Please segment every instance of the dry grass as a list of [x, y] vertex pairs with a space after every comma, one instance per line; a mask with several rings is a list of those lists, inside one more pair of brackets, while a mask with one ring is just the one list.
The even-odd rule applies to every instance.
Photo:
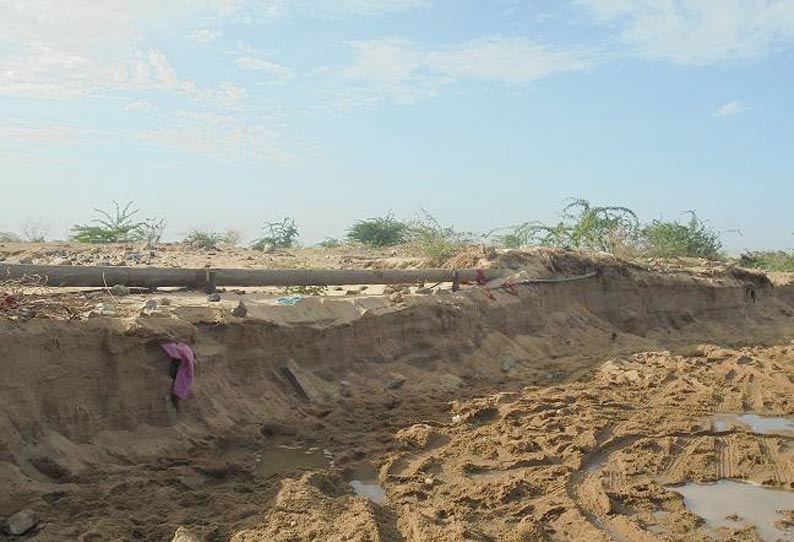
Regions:
[[34, 276], [19, 280], [0, 280], [0, 317], [15, 321], [24, 321], [36, 318], [67, 321], [77, 319], [90, 310], [91, 304], [81, 295], [70, 293], [61, 293], [53, 292], [45, 286], [45, 278]]

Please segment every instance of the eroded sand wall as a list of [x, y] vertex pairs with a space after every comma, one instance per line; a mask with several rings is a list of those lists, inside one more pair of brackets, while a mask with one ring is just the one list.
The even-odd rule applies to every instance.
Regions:
[[[87, 442], [104, 430], [133, 430], [141, 424], [160, 426], [201, 422], [211, 429], [228, 429], [238, 424], [287, 415], [299, 399], [277, 369], [291, 359], [304, 371], [318, 399], [334, 396], [338, 381], [348, 373], [362, 375], [362, 381], [380, 378], [383, 367], [400, 364], [421, 369], [441, 366], [454, 373], [455, 362], [473, 357], [487, 337], [494, 332], [510, 337], [531, 336], [553, 330], [564, 334], [566, 324], [553, 316], [565, 313], [586, 313], [621, 332], [642, 335], [654, 330], [690, 328], [697, 335], [697, 323], [730, 324], [773, 318], [794, 295], [789, 289], [724, 277], [717, 281], [678, 276], [606, 273], [603, 277], [579, 282], [523, 287], [517, 297], [498, 291], [493, 299], [473, 289], [458, 297], [420, 300], [404, 309], [335, 326], [281, 326], [259, 321], [234, 323], [218, 326], [194, 321], [192, 331], [201, 363], [196, 399], [188, 403], [178, 417], [168, 403], [167, 363], [152, 337], [128, 336], [124, 323], [110, 320], [67, 323], [36, 321], [20, 324], [4, 323], [1, 328], [0, 357], [4, 361], [0, 384], [3, 389], [0, 448], [7, 458], [10, 451], [52, 429], [77, 444]], [[718, 336], [702, 336], [703, 341], [740, 341], [742, 337], [731, 332]], [[758, 292], [755, 304], [748, 293], [750, 286]]]

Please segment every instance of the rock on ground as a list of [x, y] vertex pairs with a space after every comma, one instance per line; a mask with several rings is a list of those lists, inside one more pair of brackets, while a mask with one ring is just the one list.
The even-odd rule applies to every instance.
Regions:
[[116, 284], [110, 289], [110, 293], [115, 296], [120, 297], [125, 296], [130, 294], [130, 290], [127, 286], [120, 284]]
[[20, 536], [34, 528], [37, 524], [38, 520], [35, 514], [32, 510], [24, 509], [8, 518], [6, 528], [7, 533], [16, 536]]
[[238, 304], [232, 311], [232, 316], [243, 318], [247, 316], [248, 311], [247, 307], [241, 299]]
[[386, 389], [397, 389], [403, 386], [407, 379], [405, 376], [399, 373], [392, 372], [388, 374], [388, 379], [386, 382]]
[[194, 533], [189, 529], [181, 525], [177, 530], [171, 542], [201, 542], [201, 539]]

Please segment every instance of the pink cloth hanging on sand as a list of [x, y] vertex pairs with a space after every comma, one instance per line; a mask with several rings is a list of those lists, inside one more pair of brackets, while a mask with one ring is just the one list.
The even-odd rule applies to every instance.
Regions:
[[195, 365], [196, 361], [191, 347], [187, 344], [183, 343], [172, 342], [160, 344], [169, 357], [180, 362], [173, 385], [172, 392], [180, 399], [186, 399], [190, 396], [194, 375]]

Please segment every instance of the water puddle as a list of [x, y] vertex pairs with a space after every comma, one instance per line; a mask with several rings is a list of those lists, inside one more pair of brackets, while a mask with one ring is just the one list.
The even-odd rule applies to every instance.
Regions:
[[763, 434], [783, 434], [790, 433], [794, 434], [794, 421], [780, 417], [766, 417], [748, 413], [740, 415], [734, 414], [715, 414], [713, 423], [715, 431], [725, 431], [734, 425], [738, 425], [750, 428], [753, 432]]
[[794, 492], [772, 489], [746, 483], [727, 480], [723, 480], [711, 485], [701, 485], [693, 483], [668, 488], [683, 495], [685, 506], [694, 514], [704, 519], [708, 527], [714, 529], [720, 527], [736, 528], [746, 524], [755, 525], [761, 540], [766, 542], [785, 541], [794, 541], [794, 532], [780, 528], [784, 515], [778, 511], [794, 509]]
[[386, 500], [386, 495], [379, 483], [377, 470], [370, 465], [362, 465], [347, 473], [347, 477], [350, 479], [349, 484], [357, 496], [366, 498], [377, 504], [383, 504]]
[[278, 446], [261, 451], [255, 455], [259, 476], [268, 477], [279, 474], [303, 470], [323, 469], [331, 466], [332, 460], [326, 452], [319, 448], [305, 448], [298, 446]]
[[[303, 445], [288, 445], [282, 444], [261, 451], [254, 456], [258, 474], [265, 477], [288, 473], [293, 473], [305, 470], [314, 470], [330, 468], [334, 468], [335, 462], [332, 454], [327, 450], [316, 447], [307, 447]], [[371, 465], [367, 464], [347, 471], [345, 477], [356, 495], [368, 499], [377, 504], [383, 504], [386, 500], [386, 496], [378, 481], [378, 472]]]
[[349, 483], [356, 495], [360, 497], [366, 498], [377, 504], [383, 504], [386, 498], [384, 490], [378, 485], [377, 481], [373, 481], [369, 480], [365, 481], [357, 480], [351, 480]]
[[664, 520], [668, 514], [668, 512], [661, 510], [659, 510], [653, 513], [654, 524], [645, 526], [646, 530], [654, 534], [663, 534], [666, 530], [663, 524]]

